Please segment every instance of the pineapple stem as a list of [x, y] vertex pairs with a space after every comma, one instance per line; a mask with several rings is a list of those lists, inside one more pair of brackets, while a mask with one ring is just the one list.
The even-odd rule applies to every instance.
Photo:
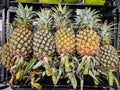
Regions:
[[21, 70], [20, 68], [16, 74], [16, 80], [18, 81], [20, 79], [21, 75]]
[[61, 56], [60, 67], [63, 67], [65, 62], [65, 59], [64, 54], [62, 54], [61, 53], [60, 58]]
[[67, 76], [71, 83], [74, 89], [78, 88], [77, 87], [77, 81], [74, 73], [69, 72], [68, 74], [67, 72]]
[[108, 82], [109, 86], [113, 86], [114, 81], [114, 77], [112, 71], [108, 71]]
[[69, 56], [66, 56], [64, 57], [65, 61], [65, 72], [70, 72], [71, 71], [69, 63]]
[[90, 66], [91, 61], [89, 56], [88, 56], [84, 59], [88, 61], [86, 62], [85, 65], [84, 75], [88, 75], [89, 74]]
[[47, 77], [48, 76], [52, 75], [51, 74], [50, 66], [48, 61], [48, 57], [44, 57], [44, 65]]
[[31, 82], [32, 88], [40, 89], [42, 87], [39, 83], [35, 83], [35, 73], [32, 73], [30, 79], [31, 77]]
[[[94, 79], [92, 80], [94, 80], [94, 84], [97, 85], [99, 84], [98, 80]], [[95, 71], [93, 73], [95, 76], [99, 74], [97, 73], [99, 72]]]
[[56, 68], [52, 68], [52, 80], [54, 85], [56, 85], [57, 81], [57, 76], [56, 78], [57, 74]]
[[9, 85], [12, 86], [13, 84], [14, 78], [15, 80], [15, 75], [12, 75], [10, 81], [9, 80]]
[[80, 90], [83, 90], [84, 80], [84, 76], [82, 75], [80, 79]]
[[88, 75], [89, 74], [90, 66], [89, 65], [85, 68], [84, 73], [84, 75]]
[[94, 79], [94, 83], [95, 85], [99, 85], [99, 82], [98, 81]]
[[118, 90], [120, 90], [120, 87], [119, 82], [115, 76], [113, 75], [116, 85]]

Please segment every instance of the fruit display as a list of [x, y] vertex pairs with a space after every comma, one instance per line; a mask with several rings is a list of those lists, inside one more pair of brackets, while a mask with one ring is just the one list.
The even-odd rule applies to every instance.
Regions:
[[16, 2], [37, 2], [37, 0], [16, 0]]
[[[116, 49], [112, 44], [113, 36], [114, 24], [110, 23], [109, 25], [106, 20], [103, 24], [99, 12], [90, 8], [86, 8], [82, 11], [80, 15], [73, 14], [74, 10], [69, 8], [65, 5], [58, 4], [58, 6], [52, 6], [51, 9], [47, 8], [42, 8], [38, 11], [33, 11], [33, 7], [23, 6], [20, 2], [16, 10], [16, 15], [11, 25], [13, 26], [9, 36], [9, 38], [2, 48], [1, 61], [5, 68], [6, 68], [10, 71], [11, 75], [9, 82], [10, 85], [18, 85], [21, 83], [25, 85], [31, 85], [32, 88], [41, 89], [42, 87], [42, 83], [48, 77], [50, 78], [50, 82], [54, 87], [58, 84], [60, 80], [66, 79], [65, 83], [73, 86], [73, 89], [77, 89], [79, 83], [80, 87], [79, 90], [83, 90], [85, 80], [85, 76], [90, 77], [91, 82], [95, 85], [102, 85], [101, 82], [104, 82], [100, 77], [104, 78], [108, 81], [106, 85], [113, 86], [114, 82], [119, 88], [118, 81], [115, 76], [113, 72], [117, 72], [118, 56]], [[53, 3], [57, 3], [60, 1], [51, 0], [53, 1], [49, 2], [50, 0], [43, 1]], [[71, 2], [66, 2], [69, 0], [63, 0], [67, 3], [73, 3]], [[48, 83], [48, 80], [44, 82]], [[12, 27], [7, 27], [10, 29]], [[34, 24], [34, 20], [36, 23]]]
[[84, 4], [87, 5], [104, 5], [106, 1], [107, 0], [84, 0]]
[[38, 2], [43, 3], [52, 3], [57, 4], [61, 2], [61, 0], [38, 0]]

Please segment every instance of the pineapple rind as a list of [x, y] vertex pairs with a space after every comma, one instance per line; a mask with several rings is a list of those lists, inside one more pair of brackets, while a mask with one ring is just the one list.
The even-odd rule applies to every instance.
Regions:
[[13, 56], [10, 46], [10, 43], [8, 42], [6, 43], [5, 43], [2, 49], [1, 60], [2, 64], [8, 69], [9, 69], [13, 66], [14, 62], [13, 58], [12, 60]]
[[39, 59], [43, 59], [41, 58], [52, 56], [52, 55], [55, 51], [55, 47], [54, 36], [51, 31], [51, 28], [53, 19], [51, 15], [52, 15], [51, 12], [51, 10], [49, 10], [45, 8], [46, 9], [41, 9], [38, 13], [37, 11], [38, 19], [37, 17], [38, 25], [38, 30], [34, 33], [33, 44], [33, 54]]
[[116, 49], [111, 45], [103, 45], [105, 46], [101, 46], [100, 49], [99, 53], [97, 55], [98, 58], [97, 59], [100, 64], [99, 63], [99, 68], [104, 71], [109, 70], [117, 70], [118, 62], [119, 59], [118, 56]]
[[13, 50], [13, 54], [16, 55], [18, 55], [16, 54], [26, 56], [29, 55], [32, 51], [32, 33], [29, 29], [25, 28], [16, 28], [11, 37], [11, 49]]
[[97, 31], [99, 27], [98, 28], [98, 23], [101, 21], [99, 16], [98, 11], [92, 10], [89, 8], [85, 8], [85, 9], [82, 13], [81, 15], [77, 16], [76, 15], [75, 21], [78, 28], [79, 29], [77, 34], [76, 41], [76, 49], [78, 54], [82, 56], [89, 55], [87, 56], [92, 56], [98, 53], [99, 48], [100, 44], [100, 39], [98, 34]]

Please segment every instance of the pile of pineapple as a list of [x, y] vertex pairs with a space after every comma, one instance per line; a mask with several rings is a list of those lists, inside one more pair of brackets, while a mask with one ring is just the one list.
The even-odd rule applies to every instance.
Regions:
[[[2, 49], [1, 60], [2, 64], [9, 70], [11, 74], [11, 78], [9, 82], [10, 85], [19, 84], [20, 80], [25, 80], [31, 83], [31, 87], [39, 89], [42, 87], [36, 80], [43, 78], [41, 77], [47, 76], [51, 77], [53, 84], [56, 85], [58, 81], [66, 77], [75, 90], [78, 84], [77, 79], [80, 79], [80, 83], [81, 87], [80, 90], [83, 90], [84, 82], [84, 76], [88, 75], [92, 77], [95, 85], [101, 84], [101, 81], [98, 76], [103, 76], [108, 81], [108, 85], [113, 86], [115, 81], [119, 89], [119, 85], [117, 80], [113, 73], [113, 72], [117, 71], [118, 61], [118, 55], [116, 49], [112, 45], [113, 36], [114, 28], [114, 24], [112, 23], [107, 24], [106, 20], [103, 24], [100, 18], [99, 12], [95, 10], [91, 10], [90, 8], [86, 8], [83, 10], [81, 15], [75, 15], [73, 19], [72, 14], [72, 10], [67, 7], [68, 6], [63, 6], [59, 5], [50, 9], [45, 8], [39, 10], [41, 11], [34, 12], [32, 7], [25, 6], [24, 7], [19, 3], [18, 7], [16, 11], [16, 16], [12, 24], [14, 29], [8, 41], [4, 45]], [[36, 17], [37, 24], [36, 22], [35, 26], [32, 22], [34, 17]], [[77, 29], [77, 33], [73, 32]]]

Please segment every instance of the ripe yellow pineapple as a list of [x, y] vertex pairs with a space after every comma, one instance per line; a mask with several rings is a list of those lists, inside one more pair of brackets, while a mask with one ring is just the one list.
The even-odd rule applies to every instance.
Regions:
[[118, 55], [116, 50], [112, 45], [113, 34], [114, 28], [114, 24], [110, 23], [108, 25], [106, 20], [102, 26], [101, 26], [99, 34], [100, 34], [101, 38], [101, 44], [99, 52], [96, 56], [96, 60], [98, 61], [99, 65], [99, 69], [103, 70], [102, 71], [102, 72], [106, 72], [106, 77], [108, 80], [109, 85], [112, 86], [113, 86], [113, 83], [115, 79], [113, 74], [112, 73], [112, 72], [117, 70], [118, 64], [118, 59], [119, 61]]
[[[56, 27], [57, 31], [55, 33], [55, 41], [56, 49], [58, 53], [61, 57], [60, 66], [60, 68], [65, 68], [63, 69], [65, 70], [61, 69], [63, 71], [58, 73], [62, 73], [60, 74], [65, 73], [67, 73], [64, 75], [66, 75], [75, 89], [77, 85], [76, 84], [77, 82], [75, 77], [75, 73], [71, 73], [73, 72], [72, 71], [74, 72], [74, 70], [70, 65], [70, 61], [71, 63], [73, 62], [69, 60], [70, 56], [70, 55], [74, 54], [75, 48], [75, 36], [74, 32], [69, 25], [71, 24], [71, 19], [70, 21], [71, 14], [71, 10], [69, 9], [65, 6], [62, 7], [59, 3], [58, 7], [52, 8], [53, 12], [54, 11], [53, 15], [54, 19], [54, 24]], [[53, 79], [55, 83], [55, 78], [53, 78]], [[52, 70], [55, 71], [55, 69]], [[72, 79], [71, 77], [72, 75]]]
[[67, 55], [69, 54], [73, 54], [75, 49], [75, 36], [74, 31], [67, 25], [70, 23], [70, 19], [69, 19], [71, 15], [71, 10], [69, 9], [65, 6], [62, 8], [62, 7], [59, 3], [58, 7], [54, 8], [53, 9], [55, 13], [53, 14], [54, 18], [55, 25], [57, 29], [57, 30], [55, 34], [55, 39], [56, 49], [59, 54], [63, 54]]
[[79, 26], [80, 29], [79, 30], [77, 34], [76, 41], [76, 49], [79, 55], [84, 56], [86, 55], [91, 56], [97, 53], [99, 49], [100, 39], [99, 41], [99, 36], [98, 36], [96, 31], [97, 27], [97, 23], [100, 21], [99, 16], [97, 13], [99, 12], [93, 10], [93, 11], [89, 8], [90, 9], [86, 8], [85, 9], [82, 13], [83, 14], [76, 17], [76, 22]]
[[14, 64], [12, 51], [11, 51], [10, 47], [10, 43], [8, 42], [4, 44], [2, 50], [1, 59], [1, 63], [2, 61], [3, 66], [9, 70]]
[[[82, 57], [82, 61], [79, 64], [77, 70], [78, 75], [80, 78], [81, 81], [83, 79], [83, 75], [89, 75], [93, 78], [95, 82], [94, 82], [97, 86], [99, 83], [99, 81], [95, 78], [98, 73], [95, 69], [95, 60], [93, 56], [98, 53], [100, 44], [100, 39], [98, 33], [97, 35], [98, 26], [97, 26], [100, 21], [101, 21], [99, 16], [98, 11], [92, 10], [90, 9], [92, 8], [85, 8], [82, 12], [82, 14], [77, 16], [76, 15], [75, 21], [78, 28], [79, 29], [77, 34], [76, 37], [76, 50], [78, 54]], [[83, 84], [81, 83], [82, 85], [80, 86], [83, 86]], [[82, 73], [84, 74], [81, 74]]]

